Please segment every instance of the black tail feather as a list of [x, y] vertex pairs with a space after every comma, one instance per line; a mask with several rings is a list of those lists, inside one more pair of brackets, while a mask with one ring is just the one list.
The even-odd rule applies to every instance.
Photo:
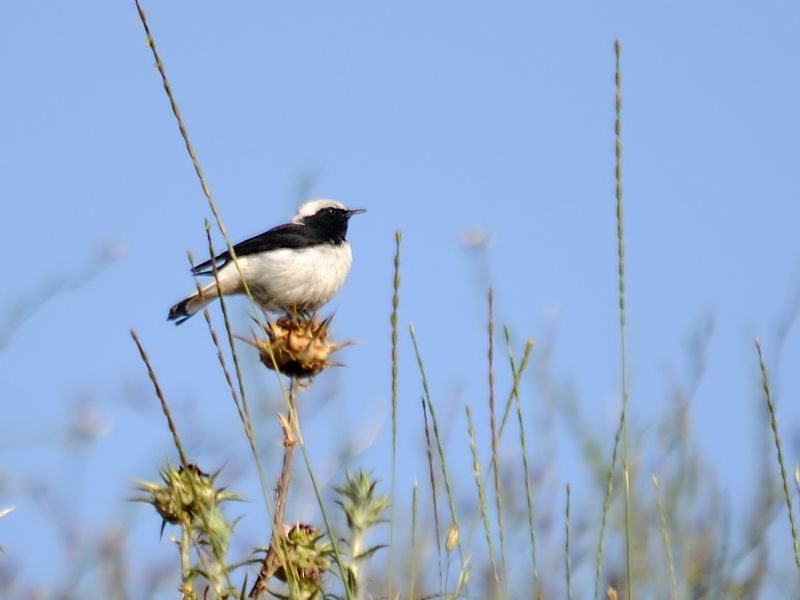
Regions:
[[171, 307], [167, 319], [169, 321], [175, 321], [175, 325], [180, 325], [193, 315], [188, 311], [188, 305], [192, 297], [185, 299]]

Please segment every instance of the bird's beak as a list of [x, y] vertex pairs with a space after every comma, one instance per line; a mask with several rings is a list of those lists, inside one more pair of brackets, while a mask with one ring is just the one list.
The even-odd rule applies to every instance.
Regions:
[[348, 219], [353, 216], [359, 214], [366, 212], [366, 209], [351, 209], [353, 210], [348, 210], [346, 211], [346, 215]]

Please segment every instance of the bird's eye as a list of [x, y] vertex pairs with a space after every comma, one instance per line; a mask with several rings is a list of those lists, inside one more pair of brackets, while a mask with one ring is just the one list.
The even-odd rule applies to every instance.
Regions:
[[334, 215], [336, 211], [335, 210], [334, 208], [330, 207], [327, 210], [328, 214], [330, 215]]

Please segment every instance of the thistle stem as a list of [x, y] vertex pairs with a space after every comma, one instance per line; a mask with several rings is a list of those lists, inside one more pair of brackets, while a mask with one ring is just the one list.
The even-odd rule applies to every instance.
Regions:
[[276, 488], [275, 505], [275, 510], [271, 537], [267, 552], [256, 580], [249, 594], [249, 598], [256, 598], [267, 589], [267, 582], [275, 573], [281, 565], [285, 552], [282, 530], [287, 497], [290, 480], [294, 446], [297, 442], [294, 433], [296, 429], [296, 403], [299, 386], [299, 381], [297, 377], [291, 377], [289, 392], [289, 407], [288, 418], [279, 415], [280, 424], [283, 431], [283, 439], [284, 453], [282, 467]]
[[191, 528], [188, 523], [181, 524], [181, 538], [178, 543], [180, 554], [182, 579], [181, 592], [183, 600], [193, 600], [194, 594], [191, 583], [192, 576], [191, 572], [190, 549], [190, 543]]

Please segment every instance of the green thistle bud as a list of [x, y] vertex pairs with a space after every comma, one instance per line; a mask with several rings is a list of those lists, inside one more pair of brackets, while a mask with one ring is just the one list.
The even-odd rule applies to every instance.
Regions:
[[329, 568], [332, 548], [329, 542], [323, 540], [323, 536], [310, 525], [298, 523], [292, 527], [284, 525], [284, 531], [279, 548], [284, 553], [285, 559], [274, 575], [282, 581], [287, 582], [296, 587], [296, 591], [301, 599], [312, 599], [320, 589], [320, 580], [325, 571]]

